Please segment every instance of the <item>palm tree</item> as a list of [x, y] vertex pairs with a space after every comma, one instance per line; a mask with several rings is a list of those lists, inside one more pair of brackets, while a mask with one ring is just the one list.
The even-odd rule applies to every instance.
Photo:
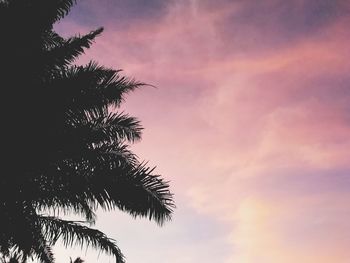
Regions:
[[[74, 62], [104, 29], [100, 28], [82, 36], [76, 36], [66, 39], [57, 34], [53, 29], [53, 24], [65, 16], [75, 2], [74, 0], [1, 0], [0, 5], [0, 75], [2, 83], [1, 89], [3, 101], [1, 105], [3, 126], [2, 155], [4, 159], [0, 181], [3, 191], [0, 191], [0, 253], [6, 255], [14, 251], [20, 260], [24, 262], [29, 257], [36, 257], [42, 262], [51, 263], [55, 260], [50, 248], [60, 239], [65, 245], [86, 244], [113, 254], [118, 262], [124, 262], [124, 257], [114, 241], [98, 230], [90, 227], [95, 221], [95, 211], [100, 207], [106, 210], [119, 209], [129, 213], [134, 217], [146, 217], [160, 224], [170, 219], [174, 205], [168, 184], [145, 163], [141, 162], [129, 149], [129, 144], [141, 139], [142, 127], [137, 119], [117, 110], [127, 94], [146, 84], [121, 76], [119, 71], [100, 66], [95, 62], [91, 62], [84, 66], [74, 66]], [[60, 211], [64, 214], [73, 213], [83, 216], [84, 221], [74, 221], [66, 220], [51, 211]]]

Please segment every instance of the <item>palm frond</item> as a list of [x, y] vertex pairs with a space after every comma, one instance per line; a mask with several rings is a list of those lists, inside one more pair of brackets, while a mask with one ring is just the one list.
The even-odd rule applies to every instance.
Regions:
[[62, 103], [67, 108], [71, 110], [96, 109], [97, 108], [107, 106], [113, 106], [118, 107], [125, 98], [125, 95], [130, 92], [147, 84], [130, 79], [120, 75], [120, 70], [109, 69], [101, 66], [94, 62], [91, 62], [85, 66], [75, 66], [62, 69], [58, 72], [53, 73], [52, 77], [47, 84], [54, 97]]
[[[91, 162], [86, 162], [85, 165], [78, 168], [62, 166], [61, 170], [52, 175], [55, 181], [52, 181], [52, 185], [46, 193], [41, 193], [39, 188], [37, 192], [48, 200], [49, 204], [56, 202], [56, 200], [62, 200], [68, 203], [73, 202], [77, 199], [81, 202], [91, 202], [95, 201], [103, 208], [109, 210], [116, 208], [129, 213], [134, 216], [147, 217], [154, 220], [160, 224], [167, 220], [171, 220], [171, 214], [174, 208], [173, 197], [169, 190], [169, 184], [158, 176], [153, 174], [153, 170], [144, 164], [119, 166], [107, 166], [105, 160], [102, 160], [103, 166], [97, 164], [91, 167]], [[61, 190], [54, 186], [62, 184]]]
[[64, 66], [68, 65], [75, 60], [75, 58], [84, 53], [84, 49], [89, 48], [96, 36], [102, 33], [103, 29], [102, 27], [89, 33], [83, 36], [76, 36], [65, 40], [62, 44], [55, 47], [48, 51], [45, 55], [44, 59], [44, 63], [49, 66], [49, 68], [55, 67], [60, 68]]
[[107, 190], [115, 205], [120, 209], [128, 212], [134, 216], [148, 217], [150, 220], [154, 220], [161, 225], [166, 221], [171, 219], [171, 215], [175, 206], [173, 200], [173, 195], [169, 190], [169, 184], [158, 176], [153, 174], [154, 168], [150, 168], [144, 163], [142, 163], [127, 172], [119, 173], [110, 170], [111, 175], [114, 175], [113, 185]]
[[52, 19], [51, 20], [50, 22], [53, 23], [61, 19], [65, 16], [67, 15], [71, 8], [76, 2], [76, 0], [56, 0], [54, 1], [40, 0], [46, 4], [46, 8], [45, 10], [47, 13], [47, 17]]
[[91, 127], [93, 132], [93, 136], [97, 137], [98, 139], [97, 141], [119, 140], [119, 141], [128, 140], [129, 142], [133, 142], [141, 139], [141, 132], [143, 128], [141, 127], [140, 123], [137, 119], [126, 114], [120, 113], [110, 113], [107, 117], [101, 118], [98, 116], [90, 116], [90, 120], [89, 124]]
[[90, 246], [100, 249], [115, 256], [117, 263], [121, 263], [125, 262], [124, 257], [120, 250], [117, 246], [114, 240], [108, 238], [105, 234], [98, 230], [90, 228], [79, 223], [75, 221], [71, 221], [59, 219], [55, 217], [39, 216], [39, 220], [44, 227], [44, 234], [47, 240], [56, 240], [59, 238], [61, 238], [65, 246], [71, 246], [75, 244]]
[[[38, 193], [40, 193], [33, 203], [38, 211], [47, 211], [52, 214], [59, 216], [60, 214], [64, 215], [68, 215], [73, 214], [81, 216], [91, 225], [95, 224], [96, 220], [96, 216], [95, 211], [97, 207], [92, 200], [85, 200], [73, 195], [66, 190], [63, 189], [58, 191], [54, 187], [53, 190], [44, 197], [43, 192], [39, 190]], [[60, 192], [60, 194], [54, 194]]]
[[63, 45], [65, 41], [63, 37], [60, 36], [60, 35], [53, 31], [45, 31], [42, 36], [42, 40], [44, 48], [44, 50], [48, 51], [61, 46]]
[[37, 258], [43, 263], [54, 263], [55, 260], [54, 259], [53, 253], [51, 248], [46, 242], [46, 241], [45, 237], [41, 234], [41, 229], [40, 231], [40, 235], [36, 235], [35, 238], [36, 239], [33, 239], [32, 249], [34, 252]]
[[119, 144], [124, 141], [134, 142], [141, 139], [142, 128], [139, 121], [135, 118], [123, 113], [108, 113], [92, 111], [86, 111], [82, 114], [76, 115], [77, 114], [71, 115], [69, 121], [73, 128], [68, 132], [67, 130], [67, 140], [74, 138], [75, 141], [79, 140], [83, 143], [86, 143], [90, 145], [95, 144]]

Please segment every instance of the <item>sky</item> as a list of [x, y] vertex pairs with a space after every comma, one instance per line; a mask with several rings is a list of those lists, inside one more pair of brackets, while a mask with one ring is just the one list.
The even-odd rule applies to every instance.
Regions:
[[[117, 211], [98, 214], [97, 227], [116, 240], [129, 263], [258, 263], [348, 263], [350, 256], [350, 167], [349, 157], [350, 139], [350, 30], [350, 2], [346, 0], [247, 0], [98, 0], [86, 0], [78, 2], [67, 17], [56, 25], [56, 30], [66, 36], [86, 33], [101, 26], [106, 29], [78, 63], [94, 60], [103, 65], [123, 70], [123, 74], [153, 85], [158, 88], [147, 87], [130, 94], [122, 108], [140, 119], [145, 129], [142, 141], [131, 147], [141, 159], [148, 161], [171, 185], [177, 207], [172, 220], [162, 227], [145, 219], [136, 219]], [[113, 258], [92, 250], [71, 250], [56, 246], [57, 263], [68, 262], [69, 257], [81, 256], [87, 263], [100, 262], [114, 262]]]

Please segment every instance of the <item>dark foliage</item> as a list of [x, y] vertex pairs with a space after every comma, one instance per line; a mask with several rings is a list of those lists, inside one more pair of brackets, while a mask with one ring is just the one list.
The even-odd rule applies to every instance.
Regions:
[[[52, 263], [54, 259], [51, 248], [60, 238], [65, 245], [86, 244], [113, 254], [118, 262], [124, 262], [123, 256], [115, 242], [99, 231], [88, 227], [95, 221], [95, 211], [99, 207], [109, 210], [116, 208], [129, 213], [133, 216], [147, 217], [161, 224], [170, 218], [174, 205], [168, 184], [137, 158], [128, 148], [128, 144], [140, 139], [142, 128], [137, 119], [117, 110], [126, 94], [145, 84], [121, 76], [119, 71], [103, 67], [94, 62], [84, 66], [76, 66], [71, 63], [89, 47], [95, 38], [102, 32], [101, 28], [82, 36], [76, 36], [66, 39], [53, 32], [53, 24], [66, 15], [75, 1], [71, 0], [0, 0], [0, 59], [2, 131], [2, 163], [0, 201], [0, 249], [2, 256], [14, 252], [19, 261], [36, 256], [41, 262]], [[69, 221], [53, 216], [45, 216], [44, 212], [54, 210], [83, 215], [85, 222]]]

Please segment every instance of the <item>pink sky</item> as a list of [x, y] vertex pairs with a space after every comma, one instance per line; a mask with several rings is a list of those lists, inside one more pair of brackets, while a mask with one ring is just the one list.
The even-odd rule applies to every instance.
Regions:
[[[79, 3], [68, 17], [57, 25], [58, 31], [65, 34], [85, 33], [101, 25], [106, 29], [80, 63], [93, 59], [104, 65], [123, 69], [126, 75], [157, 86], [157, 89], [147, 87], [130, 95], [122, 109], [140, 118], [145, 128], [143, 140], [132, 148], [142, 159], [149, 160], [165, 178], [170, 180], [177, 206], [173, 220], [160, 229], [155, 223], [142, 219], [135, 220], [121, 212], [100, 213], [97, 226], [117, 240], [129, 263], [192, 263], [196, 262], [251, 263], [348, 263], [350, 256], [350, 166], [348, 150], [350, 146], [350, 46], [349, 16], [350, 6], [348, 1], [318, 1], [308, 0], [280, 1], [180, 0], [176, 1], [106, 0], [101, 1], [87, 0]], [[96, 261], [113, 262], [113, 258], [102, 256], [97, 260], [97, 251], [70, 252], [58, 246], [58, 263], [68, 262], [68, 257], [77, 255], [85, 258], [87, 263]]]

